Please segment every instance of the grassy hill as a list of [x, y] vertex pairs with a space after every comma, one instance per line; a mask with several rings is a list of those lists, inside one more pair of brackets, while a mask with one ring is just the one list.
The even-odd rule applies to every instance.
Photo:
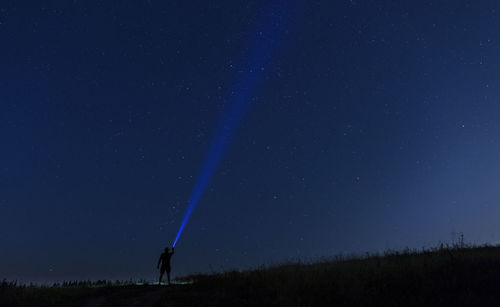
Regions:
[[500, 246], [481, 246], [467, 247], [462, 245], [419, 251], [388, 252], [383, 255], [369, 255], [347, 259], [342, 257], [311, 263], [291, 263], [245, 271], [231, 271], [217, 274], [188, 276], [182, 279], [193, 281], [193, 284], [167, 287], [112, 284], [99, 287], [85, 283], [43, 288], [17, 285], [5, 281], [0, 284], [0, 306], [271, 306], [500, 306]]

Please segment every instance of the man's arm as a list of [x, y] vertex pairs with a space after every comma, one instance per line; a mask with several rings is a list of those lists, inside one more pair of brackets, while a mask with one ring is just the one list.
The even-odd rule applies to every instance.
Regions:
[[162, 258], [163, 254], [162, 254], [159, 259], [158, 261], [157, 268], [159, 268], [161, 262], [163, 257]]
[[172, 251], [171, 255], [173, 255], [175, 250], [174, 249], [172, 246]]

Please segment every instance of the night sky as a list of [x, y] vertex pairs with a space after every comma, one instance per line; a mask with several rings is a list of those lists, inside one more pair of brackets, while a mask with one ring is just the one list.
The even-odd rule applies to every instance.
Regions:
[[231, 138], [176, 246], [176, 254], [172, 257], [173, 275], [247, 268], [284, 261], [391, 249], [431, 247], [462, 232], [469, 243], [500, 243], [500, 4], [496, 1], [304, 1], [156, 1], [74, 1], [55, 3], [6, 1], [0, 3], [0, 278], [47, 282], [60, 280], [157, 278], [156, 262], [164, 247], [172, 244], [221, 122], [231, 116], [231, 107], [246, 98], [247, 107], [231, 127]]

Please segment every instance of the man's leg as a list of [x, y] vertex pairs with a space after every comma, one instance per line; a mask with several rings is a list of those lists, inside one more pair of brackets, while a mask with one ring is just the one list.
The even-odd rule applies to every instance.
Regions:
[[167, 270], [167, 276], [169, 286], [170, 284], [170, 269]]
[[162, 277], [164, 273], [164, 272], [163, 268], [160, 272], [159, 283], [159, 285], [161, 285]]

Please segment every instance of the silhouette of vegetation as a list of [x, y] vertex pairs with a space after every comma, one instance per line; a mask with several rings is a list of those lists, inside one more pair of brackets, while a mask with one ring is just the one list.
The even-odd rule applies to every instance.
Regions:
[[141, 302], [140, 306], [495, 306], [500, 299], [500, 246], [471, 246], [464, 243], [462, 238], [452, 245], [443, 243], [435, 248], [416, 250], [388, 251], [382, 254], [367, 254], [356, 257], [338, 256], [313, 262], [286, 263], [251, 270], [192, 275], [179, 279], [193, 281], [193, 284], [168, 287], [130, 285], [126, 282], [73, 282], [47, 287], [27, 286], [5, 281], [0, 284], [0, 306], [126, 306]]

